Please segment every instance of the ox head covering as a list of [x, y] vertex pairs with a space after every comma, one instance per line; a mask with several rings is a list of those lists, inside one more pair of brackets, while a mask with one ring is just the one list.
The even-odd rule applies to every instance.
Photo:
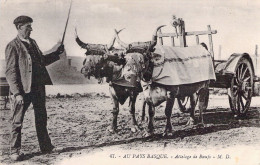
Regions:
[[12, 22], [17, 26], [19, 24], [32, 23], [33, 21], [33, 19], [31, 17], [22, 15], [23, 16], [19, 16]]

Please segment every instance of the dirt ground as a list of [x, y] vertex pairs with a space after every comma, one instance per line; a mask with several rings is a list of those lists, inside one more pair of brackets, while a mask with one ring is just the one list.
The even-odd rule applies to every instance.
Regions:
[[[189, 114], [180, 113], [176, 105], [173, 110], [172, 121], [174, 132], [172, 136], [164, 137], [162, 135], [165, 126], [164, 103], [156, 109], [155, 120], [155, 136], [151, 137], [143, 137], [144, 130], [135, 132], [131, 132], [131, 117], [129, 111], [128, 102], [121, 106], [118, 118], [118, 134], [112, 134], [107, 131], [112, 119], [112, 102], [106, 90], [100, 89], [95, 92], [85, 92], [74, 94], [70, 92], [66, 95], [61, 94], [61, 98], [57, 98], [53, 91], [50, 88], [47, 92], [48, 129], [51, 139], [56, 148], [53, 153], [44, 155], [40, 153], [34, 125], [34, 113], [31, 105], [26, 113], [22, 133], [22, 150], [26, 155], [25, 160], [15, 164], [66, 164], [67, 160], [73, 160], [72, 164], [74, 164], [84, 156], [92, 156], [98, 154], [105, 157], [106, 162], [112, 161], [113, 153], [117, 153], [117, 157], [122, 157], [129, 153], [131, 158], [136, 153], [147, 153], [149, 150], [156, 154], [160, 152], [175, 151], [175, 155], [166, 155], [175, 158], [176, 153], [184, 153], [187, 155], [180, 155], [184, 159], [188, 159], [187, 152], [199, 154], [210, 151], [219, 153], [226, 149], [231, 149], [228, 153], [232, 154], [232, 149], [236, 151], [245, 147], [251, 147], [248, 150], [254, 154], [258, 154], [260, 149], [260, 117], [259, 98], [254, 98], [249, 112], [246, 118], [242, 120], [236, 120], [229, 109], [227, 98], [223, 96], [210, 95], [208, 110], [204, 112], [205, 128], [187, 127], [185, 125], [189, 118]], [[0, 118], [1, 122], [0, 129], [0, 164], [11, 164], [16, 163], [9, 160], [8, 153], [8, 146], [10, 115], [10, 110], [0, 110]], [[147, 128], [147, 122], [141, 123], [141, 114], [140, 97], [138, 97], [136, 108], [136, 115], [141, 128]], [[96, 164], [93, 162], [102, 160], [98, 158], [85, 160], [79, 164]], [[238, 157], [233, 156], [232, 161], [237, 161]], [[260, 163], [259, 154], [256, 160]], [[216, 156], [211, 155], [212, 160]], [[120, 165], [121, 159], [117, 159]], [[128, 163], [132, 161], [128, 158]]]

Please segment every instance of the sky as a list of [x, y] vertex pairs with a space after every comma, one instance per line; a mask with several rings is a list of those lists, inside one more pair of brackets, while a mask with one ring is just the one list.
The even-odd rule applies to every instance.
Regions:
[[[216, 59], [218, 58], [219, 50], [219, 45], [222, 45], [221, 58], [226, 59], [233, 53], [245, 53], [254, 54], [256, 44], [260, 44], [260, 1], [248, 0], [153, 0], [73, 0], [70, 18], [68, 25], [64, 43], [67, 55], [84, 57], [85, 50], [80, 48], [76, 43], [74, 37], [76, 26], [80, 39], [85, 42], [100, 44], [108, 44], [114, 35], [114, 29], [126, 29], [120, 33], [120, 37], [124, 42], [129, 43], [139, 41], [150, 41], [156, 27], [160, 25], [168, 25], [162, 28], [162, 32], [168, 33], [175, 32], [174, 28], [170, 24], [173, 14], [185, 21], [186, 31], [202, 31], [207, 30], [207, 25], [210, 25], [213, 30], [217, 30], [217, 34], [213, 35], [214, 50]], [[36, 40], [40, 48], [43, 52], [48, 50], [54, 46], [62, 37], [67, 17], [70, 4], [70, 0], [0, 0], [0, 58], [3, 59], [6, 45], [18, 34], [12, 21], [19, 15], [27, 15], [33, 18], [32, 26], [33, 30], [31, 37]], [[195, 44], [195, 37], [189, 37], [188, 42], [189, 46]], [[208, 37], [204, 36], [199, 40], [208, 43]]]

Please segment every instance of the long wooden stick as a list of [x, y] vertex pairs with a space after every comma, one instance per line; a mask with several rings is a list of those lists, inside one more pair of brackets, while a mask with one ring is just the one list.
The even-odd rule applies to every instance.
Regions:
[[67, 27], [70, 14], [72, 4], [72, 0], [71, 1], [70, 6], [67, 19], [64, 31], [62, 39], [61, 44], [63, 44], [66, 32]]

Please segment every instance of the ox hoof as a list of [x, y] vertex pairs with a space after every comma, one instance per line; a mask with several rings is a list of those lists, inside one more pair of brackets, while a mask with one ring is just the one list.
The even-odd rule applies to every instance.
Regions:
[[145, 131], [145, 134], [144, 132], [143, 137], [150, 137], [154, 135], [154, 133], [153, 132], [149, 132]]
[[142, 125], [143, 124], [147, 122], [146, 118], [142, 119], [141, 120]]
[[235, 119], [239, 119], [239, 117], [236, 113], [234, 116]]
[[205, 128], [205, 127], [204, 123], [200, 123], [196, 125], [198, 129], [199, 128]]
[[166, 131], [163, 133], [163, 137], [173, 136], [173, 132], [171, 131]]
[[118, 133], [117, 132], [117, 130], [113, 128], [111, 128], [111, 127], [107, 129], [108, 132], [112, 134]]
[[131, 132], [136, 133], [137, 131], [136, 127], [132, 127], [131, 130]]
[[194, 119], [191, 118], [186, 124], [185, 126], [193, 126], [195, 123]]
[[143, 118], [141, 120], [141, 124], [144, 124], [148, 122], [148, 117]]

